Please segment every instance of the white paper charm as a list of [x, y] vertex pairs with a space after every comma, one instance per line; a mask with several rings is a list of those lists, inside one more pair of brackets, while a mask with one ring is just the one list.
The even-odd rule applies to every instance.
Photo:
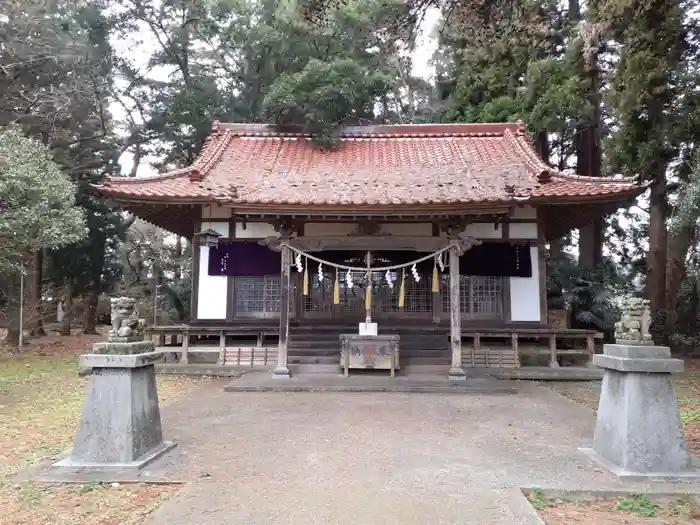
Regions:
[[415, 282], [417, 283], [420, 282], [420, 276], [417, 270], [417, 267], [415, 263], [412, 265], [411, 272], [412, 274]]
[[345, 277], [346, 285], [348, 289], [352, 289], [354, 285], [352, 277], [352, 272], [349, 270], [348, 270]]

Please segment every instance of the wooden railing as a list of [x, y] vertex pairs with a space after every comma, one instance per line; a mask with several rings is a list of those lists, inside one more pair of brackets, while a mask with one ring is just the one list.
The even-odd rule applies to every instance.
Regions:
[[[242, 326], [235, 327], [206, 326], [194, 327], [187, 325], [173, 325], [169, 326], [154, 326], [147, 329], [147, 333], [156, 340], [156, 350], [166, 352], [180, 352], [180, 364], [189, 364], [189, 353], [218, 353], [217, 364], [241, 364], [245, 362], [258, 364], [260, 360], [258, 356], [263, 355], [263, 361], [266, 365], [269, 359], [268, 352], [265, 346], [265, 337], [277, 335], [278, 331], [272, 327]], [[257, 338], [255, 346], [247, 347], [236, 346], [233, 348], [226, 343], [226, 336], [249, 336]], [[198, 336], [218, 336], [219, 346], [198, 345], [190, 348], [190, 338]], [[235, 354], [237, 363], [231, 362]]]
[[[590, 362], [595, 351], [595, 339], [602, 339], [604, 334], [591, 330], [552, 328], [544, 327], [540, 328], [468, 328], [462, 330], [462, 341], [472, 339], [472, 346], [470, 350], [463, 344], [462, 350], [464, 366], [479, 367], [483, 366], [520, 367], [520, 354], [549, 355], [549, 366], [553, 368], [559, 367], [559, 357], [566, 355], [585, 355]], [[585, 343], [585, 348], [561, 349], [556, 345], [558, 340], [580, 341]], [[500, 339], [505, 340], [506, 345], [491, 351], [482, 345], [483, 339]], [[546, 346], [531, 345], [521, 346], [522, 339], [541, 341], [546, 341]]]

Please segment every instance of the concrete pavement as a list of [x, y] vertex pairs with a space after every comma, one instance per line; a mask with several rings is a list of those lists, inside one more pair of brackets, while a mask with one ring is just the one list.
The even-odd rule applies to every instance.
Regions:
[[520, 486], [565, 489], [621, 489], [622, 485], [583, 456], [577, 449], [590, 443], [594, 424], [593, 412], [542, 387], [522, 382], [517, 395], [402, 394], [368, 393], [228, 393], [209, 387], [186, 401], [168, 407], [163, 416], [165, 438], [178, 441], [178, 457], [172, 461], [173, 476], [190, 482], [151, 516], [147, 525], [223, 524], [326, 525], [421, 524], [542, 525], [519, 491]]

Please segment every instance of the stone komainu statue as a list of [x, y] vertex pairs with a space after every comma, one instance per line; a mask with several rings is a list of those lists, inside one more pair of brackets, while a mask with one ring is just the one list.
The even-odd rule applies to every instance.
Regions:
[[112, 328], [110, 332], [110, 337], [135, 338], [142, 337], [145, 326], [144, 320], [140, 319], [135, 311], [136, 303], [135, 299], [127, 297], [120, 297], [111, 299], [111, 316]]
[[634, 297], [628, 297], [623, 300], [622, 307], [622, 315], [620, 320], [615, 325], [615, 342], [621, 344], [654, 344], [650, 331], [651, 322], [650, 305], [650, 300]]

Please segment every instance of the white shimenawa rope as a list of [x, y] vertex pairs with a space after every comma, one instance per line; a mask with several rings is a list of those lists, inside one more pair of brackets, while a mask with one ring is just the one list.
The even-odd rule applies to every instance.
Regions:
[[[279, 244], [288, 248], [297, 254], [297, 256], [303, 256], [327, 266], [349, 271], [358, 271], [367, 272], [368, 268], [365, 266], [361, 267], [349, 266], [330, 262], [314, 256], [304, 251], [294, 247], [284, 242]], [[409, 267], [436, 257], [449, 250], [453, 245], [451, 244], [428, 255], [403, 264], [389, 266], [375, 267], [370, 268], [372, 272], [381, 272], [399, 269]]]

